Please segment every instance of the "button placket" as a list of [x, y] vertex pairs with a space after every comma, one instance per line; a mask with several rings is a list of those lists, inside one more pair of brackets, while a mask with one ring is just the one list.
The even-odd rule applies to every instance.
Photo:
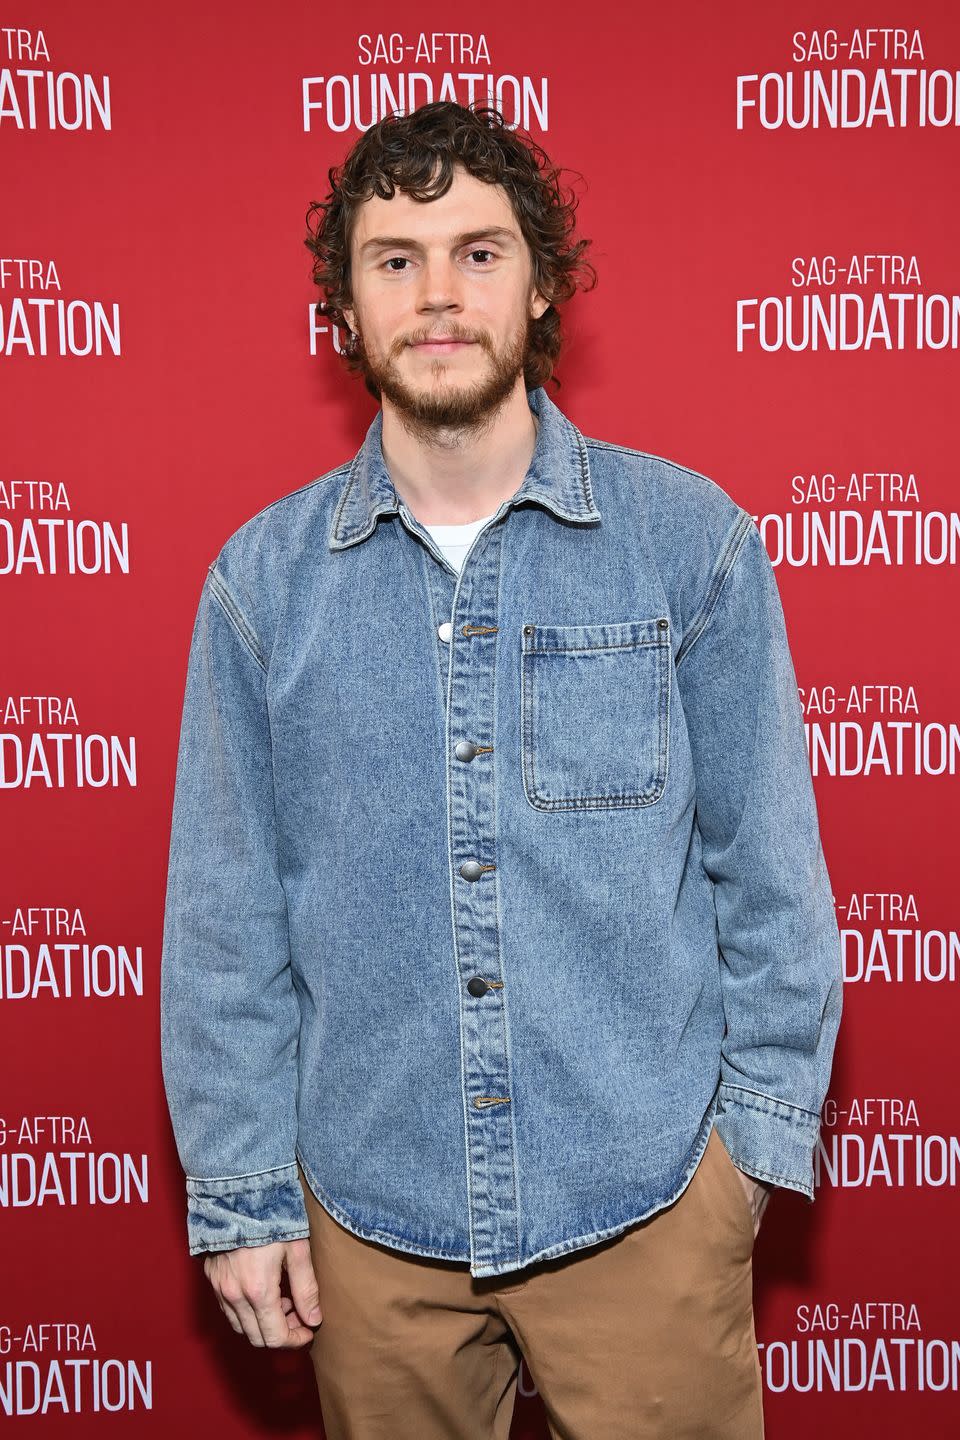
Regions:
[[513, 1108], [504, 1009], [507, 1002], [499, 943], [495, 816], [494, 738], [497, 627], [496, 604], [504, 526], [489, 526], [468, 553], [454, 592], [448, 669], [447, 756], [450, 876], [455, 954], [459, 978], [462, 1068], [472, 1263], [484, 1265], [498, 1264], [519, 1254], [519, 1225], [514, 1164]]

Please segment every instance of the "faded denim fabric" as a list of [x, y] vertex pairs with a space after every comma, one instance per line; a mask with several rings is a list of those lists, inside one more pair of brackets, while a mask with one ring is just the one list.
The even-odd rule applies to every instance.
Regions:
[[351, 1232], [408, 1252], [468, 1263], [473, 1276], [500, 1275], [608, 1238], [676, 1200], [693, 1176], [714, 1123], [734, 1163], [747, 1173], [814, 1199], [812, 1162], [842, 1008], [841, 952], [784, 618], [772, 567], [752, 518], [713, 481], [667, 460], [584, 436], [540, 387], [527, 394], [540, 426], [526, 479], [477, 535], [458, 575], [395, 492], [383, 460], [379, 410], [354, 460], [268, 505], [228, 538], [204, 580], [189, 655], [173, 811], [161, 980], [162, 1074], [186, 1185], [190, 1254], [309, 1235], [296, 1159], [322, 1205]]

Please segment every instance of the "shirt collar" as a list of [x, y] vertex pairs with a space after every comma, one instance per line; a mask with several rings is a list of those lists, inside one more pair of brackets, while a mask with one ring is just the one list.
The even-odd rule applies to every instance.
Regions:
[[[549, 397], [542, 386], [527, 392], [528, 403], [539, 419], [535, 448], [525, 477], [509, 503], [536, 499], [561, 519], [579, 523], [594, 523], [601, 519], [592, 494], [587, 450], [581, 432]], [[382, 408], [378, 410], [352, 463], [337, 504], [329, 538], [329, 549], [342, 549], [365, 539], [373, 532], [378, 515], [399, 512], [399, 497], [387, 471], [382, 450]]]

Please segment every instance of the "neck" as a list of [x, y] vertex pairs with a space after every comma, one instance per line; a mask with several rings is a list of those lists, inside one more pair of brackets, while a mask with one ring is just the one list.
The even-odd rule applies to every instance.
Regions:
[[519, 488], [527, 472], [535, 447], [537, 423], [521, 379], [507, 400], [480, 427], [437, 431], [427, 436], [405, 427], [401, 413], [384, 397], [381, 444], [386, 467], [399, 497], [422, 524], [463, 524], [490, 515]]

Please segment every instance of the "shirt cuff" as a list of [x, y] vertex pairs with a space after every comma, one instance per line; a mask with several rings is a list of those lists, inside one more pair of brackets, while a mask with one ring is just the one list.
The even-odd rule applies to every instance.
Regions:
[[773, 1185], [798, 1191], [810, 1202], [814, 1201], [813, 1156], [820, 1129], [819, 1115], [781, 1099], [747, 1088], [720, 1082], [715, 1126], [735, 1166], [751, 1176]]
[[186, 1177], [188, 1242], [190, 1255], [310, 1237], [309, 1224], [296, 1162], [257, 1173], [223, 1178]]

